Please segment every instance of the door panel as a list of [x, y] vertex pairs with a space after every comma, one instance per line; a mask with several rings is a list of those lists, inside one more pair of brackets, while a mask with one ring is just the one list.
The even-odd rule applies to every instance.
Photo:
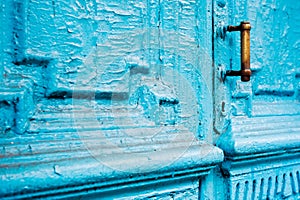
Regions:
[[[125, 93], [130, 97], [144, 84], [142, 80], [146, 79], [154, 81], [171, 88], [170, 91], [162, 91], [168, 95], [173, 95], [167, 93], [175, 92], [177, 97], [184, 101], [181, 105], [181, 114], [175, 117], [175, 123], [183, 123], [193, 132], [198, 135], [204, 136], [209, 128], [212, 114], [211, 78], [212, 74], [211, 63], [211, 30], [210, 4], [199, 1], [182, 2], [158, 1], [143, 1], [139, 2], [129, 1], [120, 2], [112, 1], [73, 1], [69, 2], [63, 1], [43, 2], [29, 1], [26, 5], [27, 12], [26, 35], [26, 56], [33, 56], [47, 57], [52, 60], [51, 65], [45, 71], [48, 81], [42, 88], [46, 88], [45, 94], [50, 97], [69, 96], [73, 94], [72, 90], [80, 92], [92, 90], [96, 92]], [[119, 103], [116, 97], [113, 103]], [[156, 124], [161, 123], [157, 119]]]
[[214, 167], [223, 160], [223, 152], [212, 144], [212, 121], [213, 115], [212, 82], [212, 3], [200, 0], [186, 1], [172, 1], [150, 0], [139, 1], [99, 0], [73, 0], [31, 1], [15, 0], [13, 1], [1, 1], [0, 16], [10, 22], [1, 24], [5, 26], [5, 49], [1, 51], [7, 61], [4, 69], [0, 66], [3, 73], [4, 88], [0, 87], [0, 115], [6, 120], [0, 120], [1, 132], [1, 167], [0, 196], [11, 198], [80, 198], [86, 196], [93, 198], [127, 198], [151, 197], [196, 199], [201, 197], [199, 182]]
[[[300, 124], [299, 89], [299, 67], [298, 63], [299, 55], [299, 17], [298, 12], [300, 3], [295, 1], [235, 0], [216, 0], [214, 4], [214, 51], [215, 81], [214, 89], [215, 105], [215, 117], [214, 124], [216, 133], [220, 135], [216, 142], [217, 146], [221, 148], [226, 156], [221, 166], [228, 193], [226, 194], [228, 199], [266, 199], [299, 198], [299, 191], [295, 188], [297, 184], [294, 180], [299, 170]], [[225, 70], [240, 70], [240, 37], [239, 33], [225, 31], [228, 25], [239, 25], [241, 21], [249, 21], [251, 25], [251, 66], [252, 74], [250, 82], [241, 82], [239, 77], [224, 77]]]
[[[255, 99], [261, 99], [269, 101], [276, 100], [289, 100], [296, 99], [297, 85], [295, 81], [297, 68], [300, 68], [297, 64], [298, 59], [298, 43], [299, 33], [296, 27], [299, 27], [299, 17], [296, 10], [299, 9], [299, 4], [294, 4], [293, 1], [276, 1], [270, 2], [259, 1], [255, 2], [249, 2], [249, 19], [253, 21], [253, 40], [252, 44], [253, 58], [252, 56], [253, 67], [257, 72], [254, 81], [253, 89]], [[257, 10], [257, 5], [262, 5], [260, 9]]]
[[[214, 61], [216, 68], [215, 88], [216, 108], [216, 121], [221, 121], [229, 115], [240, 116], [249, 116], [282, 115], [291, 113], [298, 114], [300, 111], [298, 93], [298, 75], [299, 67], [297, 63], [299, 55], [298, 48], [299, 34], [296, 27], [300, 26], [297, 11], [299, 4], [295, 4], [290, 1], [279, 2], [279, 1], [241, 1], [215, 1], [215, 34], [216, 38], [214, 44], [215, 56]], [[251, 31], [251, 66], [252, 74], [251, 81], [247, 83], [240, 82], [238, 77], [227, 77], [225, 81], [221, 78], [221, 73], [227, 70], [239, 70], [240, 62], [240, 37], [238, 33], [224, 31], [224, 28], [229, 25], [238, 25], [242, 21], [250, 21], [252, 26]], [[215, 126], [221, 131], [223, 125]], [[223, 113], [223, 118], [219, 113]]]

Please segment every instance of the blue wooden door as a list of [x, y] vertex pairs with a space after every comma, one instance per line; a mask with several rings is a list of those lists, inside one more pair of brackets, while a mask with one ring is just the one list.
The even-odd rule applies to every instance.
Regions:
[[1, 144], [4, 148], [1, 152], [1, 171], [0, 192], [1, 196], [11, 198], [76, 197], [87, 196], [95, 198], [118, 196], [150, 196], [154, 187], [157, 192], [158, 198], [176, 196], [185, 196], [190, 199], [197, 199], [199, 195], [199, 181], [218, 163], [223, 159], [223, 152], [213, 145], [213, 117], [212, 16], [212, 6], [210, 2], [202, 1], [166, 1], [154, 0], [132, 1], [107, 0], [95, 1], [78, 0], [28, 1], [1, 1], [1, 19], [8, 19], [2, 22], [1, 37], [1, 69], [3, 86], [1, 96]]
[[[297, 26], [299, 26], [299, 20], [296, 12], [298, 4], [294, 4], [290, 1], [281, 2], [271, 1], [215, 1], [214, 30], [215, 37], [214, 46], [214, 64], [216, 69], [215, 84], [216, 112], [216, 119], [225, 118], [230, 115], [237, 116], [246, 116], [251, 117], [273, 115], [299, 114], [298, 81], [298, 68], [297, 63], [299, 55], [298, 50], [298, 37]], [[251, 24], [251, 64], [252, 76], [250, 82], [241, 82], [239, 77], [226, 77], [225, 82], [222, 76], [226, 70], [240, 70], [240, 33], [224, 31], [228, 25], [239, 25], [241, 21], [249, 21]], [[222, 122], [215, 127], [221, 132], [227, 122]]]
[[[125, 197], [129, 198], [244, 199], [274, 199], [298, 197], [299, 191], [299, 132], [300, 128], [299, 85], [299, 15], [300, 3], [290, 0], [283, 1], [269, 0], [219, 0], [209, 1], [195, 0], [185, 1], [149, 0], [135, 1], [113, 0], [54, 0], [50, 1], [13, 0], [0, 2], [0, 42], [0, 197], [11, 198], [114, 198]], [[227, 70], [240, 70], [240, 33], [226, 31], [229, 25], [238, 26], [242, 20], [251, 22], [250, 43], [252, 77], [249, 82], [241, 82], [239, 77], [223, 77]]]
[[[224, 150], [226, 159], [222, 166], [228, 188], [228, 199], [271, 199], [294, 198], [299, 197], [299, 182], [297, 182], [299, 175], [299, 159], [297, 158], [299, 145], [300, 110], [299, 97], [299, 30], [300, 22], [298, 12], [300, 4], [295, 1], [270, 1], [260, 0], [256, 1], [239, 0], [235, 1], [227, 0], [216, 0], [214, 6], [214, 64], [215, 68], [214, 85], [215, 108], [214, 113], [215, 118], [214, 123], [216, 134], [220, 136], [215, 143]], [[252, 75], [250, 82], [242, 82], [239, 77], [228, 77], [224, 80], [224, 73], [228, 70], [240, 70], [240, 46], [241, 41], [239, 33], [226, 31], [228, 25], [239, 25], [241, 21], [249, 21], [251, 25], [250, 37], [251, 66]]]

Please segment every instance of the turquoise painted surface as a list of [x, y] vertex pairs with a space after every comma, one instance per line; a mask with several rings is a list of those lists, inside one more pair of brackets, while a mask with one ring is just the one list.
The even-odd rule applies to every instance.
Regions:
[[[300, 111], [298, 94], [299, 90], [299, 68], [297, 60], [299, 56], [299, 49], [297, 45], [299, 41], [298, 31], [299, 23], [299, 18], [296, 10], [299, 10], [299, 2], [291, 1], [238, 0], [236, 1], [216, 1], [215, 5], [214, 20], [215, 35], [214, 46], [214, 62], [216, 67], [215, 80], [215, 118], [214, 123], [216, 132], [221, 136], [216, 140], [216, 145], [224, 151], [225, 159], [221, 166], [227, 191], [226, 199], [299, 199], [298, 179], [299, 173], [299, 115]], [[225, 81], [221, 79], [222, 71], [231, 69], [238, 70], [240, 65], [240, 35], [223, 31], [227, 25], [238, 25], [242, 21], [251, 21], [251, 68], [253, 75], [249, 83], [242, 83], [238, 77], [227, 77]]]
[[61, 0], [45, 1], [16, 1], [1, 2], [1, 17], [8, 20], [0, 23], [7, 29], [1, 29], [3, 50], [1, 50], [1, 101], [0, 182], [0, 196], [7, 199], [20, 198], [83, 197], [87, 195], [92, 198], [132, 197], [145, 198], [183, 198], [196, 199], [200, 196], [198, 182], [200, 177], [204, 176], [223, 159], [222, 151], [208, 142], [211, 137], [207, 135], [212, 128], [212, 100], [211, 22], [211, 4], [200, 1], [182, 1], [174, 2], [154, 0], [144, 1], [65, 1]]
[[[225, 118], [230, 120], [231, 116], [245, 116], [252, 117], [276, 115], [280, 116], [300, 113], [298, 93], [299, 93], [299, 77], [298, 73], [299, 69], [298, 62], [299, 53], [297, 45], [299, 41], [298, 31], [299, 21], [297, 13], [299, 3], [290, 1], [279, 2], [271, 1], [254, 1], [240, 0], [235, 2], [229, 1], [216, 1], [214, 22], [215, 26], [214, 55], [214, 61], [216, 68], [215, 78], [216, 80], [214, 97], [216, 104], [215, 110], [216, 122], [222, 121], [220, 124], [215, 123], [216, 128], [220, 133], [227, 123], [221, 120]], [[240, 82], [237, 78], [227, 77], [225, 82], [219, 81], [222, 71], [231, 69], [238, 70], [240, 65], [240, 35], [235, 33], [225, 33], [223, 28], [229, 25], [237, 25], [243, 20], [251, 22], [251, 69], [253, 73], [252, 80], [247, 83]]]
[[[125, 2], [105, 1], [97, 2], [73, 1], [69, 2], [61, 1], [40, 2], [36, 1], [15, 1], [8, 3], [3, 3], [3, 8], [11, 10], [3, 10], [3, 17], [12, 13], [16, 16], [10, 18], [14, 28], [3, 33], [7, 36], [7, 48], [12, 52], [3, 52], [3, 57], [8, 57], [2, 68], [5, 76], [15, 75], [33, 81], [34, 92], [33, 96], [35, 106], [43, 98], [62, 99], [74, 96], [85, 98], [86, 94], [92, 93], [94, 99], [111, 104], [138, 104], [143, 106], [144, 110], [144, 117], [150, 116], [150, 120], [157, 124], [183, 124], [200, 137], [204, 137], [208, 131], [212, 117], [211, 75], [212, 71], [210, 67], [211, 63], [210, 33], [209, 15], [206, 4], [199, 1], [185, 2], [146, 1], [138, 2], [131, 1]], [[139, 99], [146, 102], [140, 102], [136, 99], [130, 102], [124, 102], [135, 97], [133, 96], [147, 95], [149, 99], [141, 98]], [[163, 119], [157, 119], [162, 115], [171, 115]], [[157, 107], [144, 106], [147, 103], [156, 105]], [[4, 82], [13, 78], [7, 77]], [[144, 91], [139, 88], [149, 88]]]
[[[300, 24], [299, 17], [296, 10], [299, 10], [300, 6], [299, 2], [292, 1], [276, 2], [270, 3], [262, 1], [258, 1], [254, 2], [251, 2], [248, 7], [248, 16], [250, 20], [256, 19], [253, 24], [253, 34], [252, 51], [255, 52], [252, 57], [253, 63], [252, 65], [256, 72], [253, 89], [255, 95], [254, 98], [267, 101], [286, 100], [299, 100], [298, 96], [299, 84], [298, 76], [299, 70], [298, 61], [299, 63], [299, 31], [297, 30]], [[259, 4], [262, 8], [257, 12], [256, 8]]]
[[[68, 194], [73, 197], [86, 195], [85, 191], [89, 191], [91, 196], [106, 192], [108, 196], [130, 179], [133, 183], [127, 185], [127, 193], [143, 197], [143, 191], [150, 191], [150, 197], [181, 198], [215, 197], [213, 189], [202, 190], [208, 185], [197, 188], [199, 177], [206, 176], [210, 168], [223, 160], [222, 150], [212, 146], [215, 140], [228, 156], [259, 155], [268, 151], [294, 150], [299, 147], [298, 137], [300, 108], [299, 103], [299, 18], [298, 14], [300, 3], [288, 0], [279, 2], [243, 0], [213, 1], [214, 5], [200, 0], [186, 1], [164, 1], [160, 0], [136, 1], [85, 1], [77, 0], [27, 1], [15, 0], [0, 2], [1, 29], [0, 78], [0, 96], [1, 176], [3, 185], [1, 193], [11, 197], [18, 193], [20, 198], [30, 197], [20, 194], [25, 191], [36, 197], [43, 197]], [[241, 20], [248, 20], [252, 23], [251, 38], [251, 65], [254, 73], [250, 83], [242, 83], [233, 78], [218, 82], [220, 70], [239, 67], [239, 35], [218, 32], [220, 27], [239, 24]], [[144, 156], [144, 162], [137, 162], [137, 157], [106, 157], [105, 162], [118, 169], [132, 170], [141, 174], [121, 172], [100, 164], [89, 155], [102, 148], [104, 153], [114, 151], [116, 146], [128, 152], [155, 151], [163, 147], [169, 151]], [[172, 182], [174, 177], [186, 180], [185, 184], [166, 187], [156, 193], [151, 189], [140, 191], [135, 188], [158, 183], [152, 180]], [[113, 144], [100, 148], [93, 141], [104, 136]], [[297, 195], [294, 183], [287, 185], [284, 178], [284, 188], [291, 188], [292, 194]], [[290, 162], [297, 167], [288, 170], [296, 177], [298, 163], [297, 159]], [[145, 132], [159, 137], [149, 138], [140, 138]], [[208, 184], [224, 186], [222, 180], [212, 181]], [[106, 183], [113, 185], [108, 191], [102, 190]], [[249, 122], [245, 129], [231, 125], [246, 125], [241, 122]], [[147, 172], [154, 169], [163, 169], [151, 175]], [[237, 181], [233, 180], [231, 184], [235, 193]], [[273, 168], [271, 163], [260, 169]], [[237, 169], [228, 167], [229, 174]], [[277, 196], [290, 192], [278, 191]], [[288, 124], [290, 128], [276, 130]], [[64, 187], [70, 183], [74, 184], [69, 188]], [[180, 137], [169, 137], [178, 133]], [[222, 200], [224, 193], [218, 192]], [[190, 142], [200, 139], [197, 144]], [[283, 115], [296, 115], [289, 118]], [[88, 153], [83, 146], [90, 148]], [[259, 174], [254, 177], [262, 178]]]

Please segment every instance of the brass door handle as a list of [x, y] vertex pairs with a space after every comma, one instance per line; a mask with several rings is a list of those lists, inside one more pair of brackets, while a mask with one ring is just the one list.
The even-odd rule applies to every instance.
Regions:
[[251, 26], [249, 22], [241, 22], [239, 26], [229, 26], [227, 27], [227, 31], [231, 32], [234, 31], [240, 31], [241, 47], [241, 70], [237, 71], [230, 70], [226, 71], [225, 77], [226, 76], [241, 76], [241, 81], [245, 82], [250, 81], [251, 72], [250, 67], [250, 32]]

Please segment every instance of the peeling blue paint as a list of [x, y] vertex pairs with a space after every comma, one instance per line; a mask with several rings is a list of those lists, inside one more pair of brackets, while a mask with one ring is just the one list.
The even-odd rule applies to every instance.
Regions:
[[[18, 198], [56, 198], [142, 198], [217, 199], [268, 199], [299, 197], [299, 129], [300, 106], [299, 101], [299, 15], [300, 3], [291, 0], [283, 1], [245, 0], [186, 1], [146, 0], [142, 1], [80, 0], [64, 1], [11, 0], [0, 3], [0, 31], [0, 197], [9, 199]], [[226, 33], [224, 27], [228, 25], [235, 25], [244, 20], [251, 21], [251, 67], [253, 74], [250, 82], [244, 83], [232, 76], [222, 81], [222, 71], [238, 68], [240, 60], [239, 35]], [[226, 159], [223, 163], [223, 152]]]
[[206, 41], [211, 35], [207, 21], [212, 16], [206, 11], [210, 6], [207, 2], [193, 1], [188, 2], [150, 1], [70, 1], [56, 0], [44, 2], [15, 0], [1, 3], [1, 17], [10, 23], [0, 22], [8, 29], [1, 31], [3, 38], [1, 45], [5, 50], [1, 52], [1, 80], [4, 84], [0, 87], [1, 135], [1, 183], [0, 196], [4, 198], [81, 197], [87, 196], [105, 197], [109, 198], [115, 196], [114, 191], [119, 191], [119, 196], [165, 198], [172, 197], [197, 199], [199, 195], [198, 181], [223, 159], [222, 150], [210, 144], [208, 134], [211, 129], [212, 113], [211, 79], [212, 69], [207, 70], [205, 66], [211, 66], [211, 43]]
[[[299, 90], [297, 76], [299, 51], [295, 46], [299, 40], [298, 34], [299, 20], [297, 13], [300, 3], [289, 1], [237, 0], [239, 1], [216, 1], [214, 22], [216, 31], [214, 41], [214, 60], [218, 70], [215, 76], [215, 129], [220, 135], [215, 144], [224, 151], [225, 159], [221, 166], [228, 193], [224, 196], [228, 199], [270, 199], [299, 198], [299, 190], [295, 189], [299, 184], [295, 180], [299, 173], [299, 161], [298, 157], [299, 151], [299, 115], [300, 111], [298, 94]], [[246, 83], [240, 82], [237, 77], [228, 77], [222, 83], [222, 71], [231, 69], [238, 70], [240, 63], [240, 36], [236, 34], [229, 34], [223, 31], [227, 25], [238, 25], [242, 21], [251, 21], [251, 68], [252, 72], [251, 81]]]

